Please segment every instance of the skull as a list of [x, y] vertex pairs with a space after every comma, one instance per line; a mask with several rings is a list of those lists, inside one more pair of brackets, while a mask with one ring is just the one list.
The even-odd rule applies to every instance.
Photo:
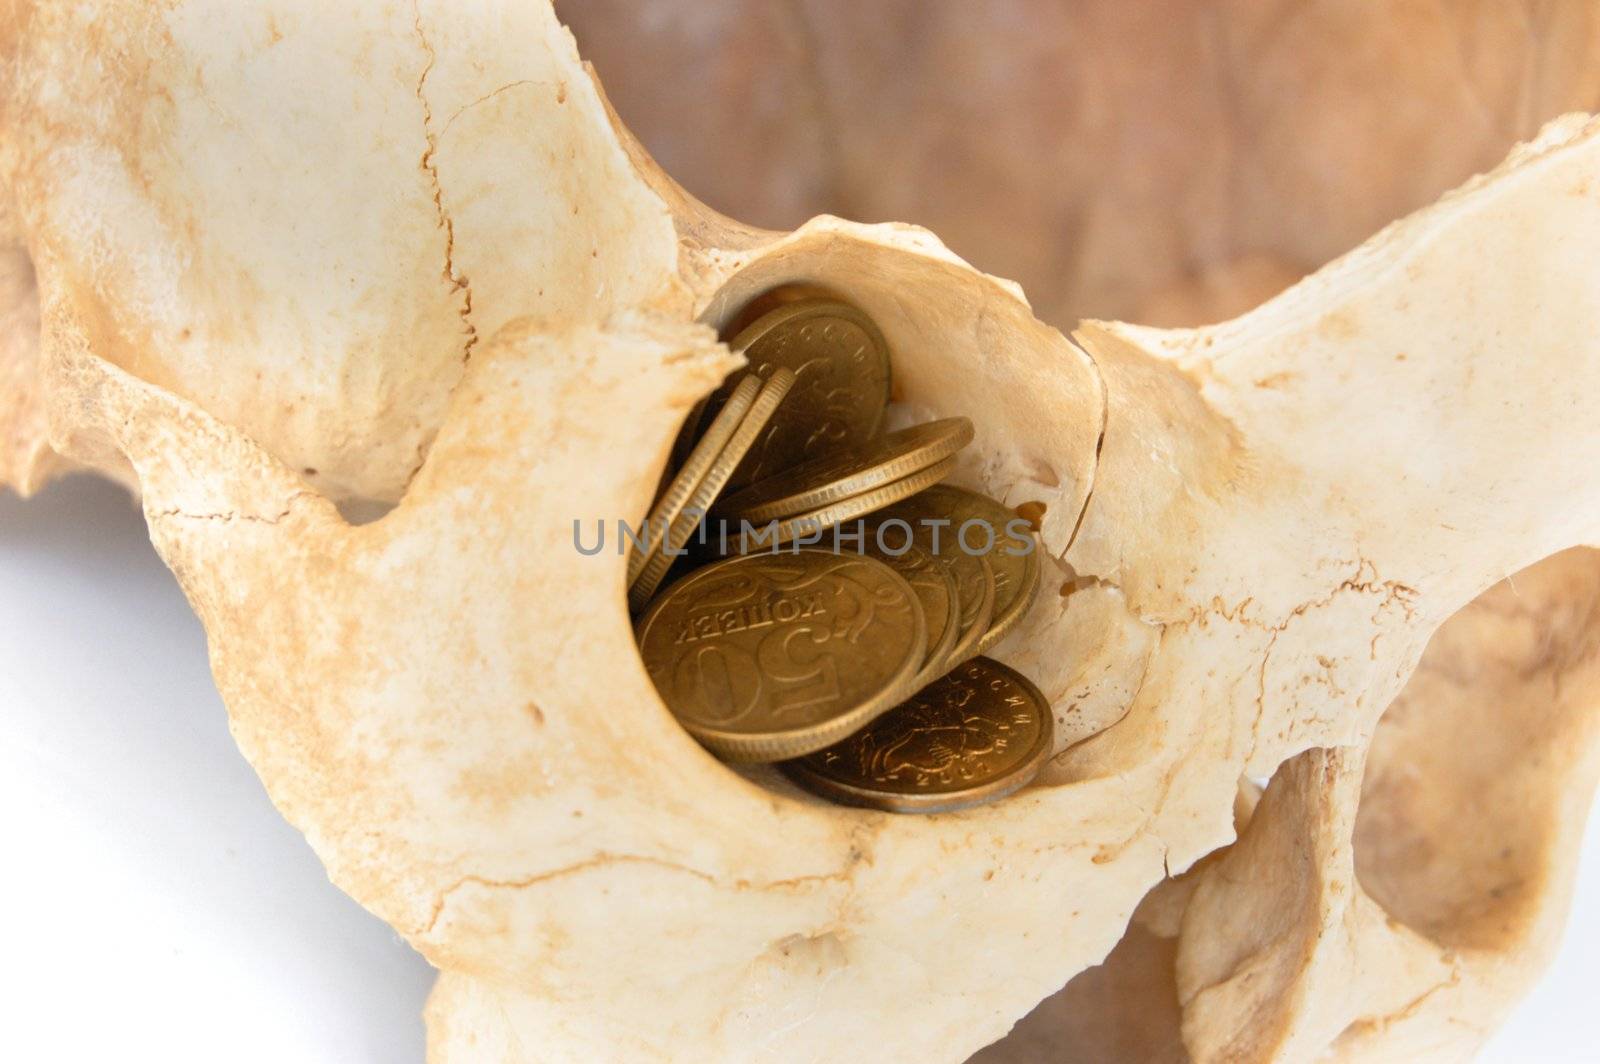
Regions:
[[[1068, 1039], [1091, 1059], [1291, 1059], [1469, 1053], [1528, 984], [1556, 937], [1597, 758], [1600, 430], [1583, 406], [1600, 382], [1600, 121], [1558, 118], [1501, 164], [1236, 319], [1188, 329], [1081, 320], [1067, 337], [1037, 317], [1017, 285], [979, 272], [921, 228], [818, 217], [786, 232], [753, 229], [707, 209], [665, 175], [616, 117], [546, 4], [189, 3], [21, 6], [4, 23], [5, 326], [0, 332], [0, 479], [24, 493], [71, 464], [113, 475], [139, 491], [153, 540], [205, 624], [214, 671], [242, 751], [343, 889], [391, 924], [441, 971], [427, 1012], [433, 1060], [752, 1059], [967, 1058], [1085, 969], [992, 1054]], [[572, 525], [642, 513], [687, 411], [740, 363], [716, 334], [753, 297], [788, 282], [833, 289], [871, 314], [891, 343], [899, 417], [970, 416], [977, 432], [955, 478], [1039, 516], [1048, 590], [996, 655], [1035, 677], [1056, 710], [1057, 749], [1039, 785], [957, 814], [897, 816], [823, 804], [766, 770], [731, 770], [677, 727], [640, 666], [624, 603], [624, 558], [574, 552]], [[1073, 151], [1118, 137], [1093, 110], [1045, 130], [1020, 106], [994, 135], [1027, 163], [952, 150], [950, 183], [925, 190], [975, 252], [1039, 281], [1052, 318], [1100, 307], [1156, 320], [1191, 319], [1276, 286], [1376, 211], [1398, 212], [1438, 185], [1372, 150], [1373, 198], [1297, 244], [1274, 206], [1188, 234], [1180, 226], [1283, 178], [1312, 185], [1333, 118], [1292, 155], [1302, 98], [1219, 117], [1250, 150], [1209, 159], [1186, 207], [1169, 145]], [[869, 7], [729, 46], [723, 8], [693, 6], [680, 27], [713, 72], [807, 41], [814, 59], [841, 62]], [[1152, 43], [1211, 25], [1222, 44], [1331, 25], [1351, 41], [1367, 23], [1268, 23], [1195, 8]], [[1081, 75], [1108, 99], [1165, 98], [1173, 74], [1095, 58]], [[976, 233], [961, 195], [998, 188], [1018, 221], [1047, 206], [1072, 225]], [[861, 125], [837, 129], [838, 180], [874, 203]], [[955, 7], [929, 15], [916, 77], [934, 78], [944, 39], [966, 32]], [[931, 127], [886, 96], [876, 117], [912, 147]], [[1066, 36], [1000, 25], [1005, 49], [1065, 47]], [[660, 143], [680, 145], [693, 116], [668, 96]], [[1118, 39], [1143, 39], [1110, 3], [1086, 5]], [[1347, 85], [1361, 84], [1363, 53], [1320, 57]], [[888, 189], [917, 161], [910, 150], [880, 152]], [[1123, 267], [1063, 281], [1073, 263], [1102, 252]], [[1267, 261], [1202, 252], [1257, 243], [1282, 246]], [[1222, 86], [1202, 102], [1217, 109], [1251, 99]], [[620, 14], [587, 10], [586, 40]], [[384, 504], [376, 521], [346, 517], [359, 501]], [[776, 170], [751, 195], [807, 175]], [[1488, 132], [1450, 158], [1477, 161]], [[1212, 188], [1237, 171], [1256, 186]]]

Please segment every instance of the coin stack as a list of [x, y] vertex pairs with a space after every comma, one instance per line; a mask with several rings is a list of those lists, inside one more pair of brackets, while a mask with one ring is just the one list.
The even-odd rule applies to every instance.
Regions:
[[[1015, 628], [1033, 600], [1040, 581], [1039, 546], [1031, 528], [1014, 511], [983, 495], [941, 483], [973, 436], [972, 422], [957, 416], [884, 433], [889, 391], [889, 350], [876, 326], [855, 307], [820, 295], [786, 300], [780, 293], [762, 298], [760, 311], [729, 343], [747, 357], [747, 370], [724, 384], [692, 413], [674, 451], [671, 468], [628, 561], [629, 599], [644, 664], [667, 705], [690, 734], [726, 761], [777, 762], [801, 786], [836, 801], [903, 812], [946, 811], [1002, 796], [1029, 782], [1050, 752], [1053, 717], [1048, 702], [1028, 679], [982, 654]], [[662, 590], [675, 565], [684, 571]]]

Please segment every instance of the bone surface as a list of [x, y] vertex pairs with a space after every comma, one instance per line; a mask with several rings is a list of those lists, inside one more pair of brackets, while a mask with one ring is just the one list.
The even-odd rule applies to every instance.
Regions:
[[[213, 669], [242, 752], [340, 887], [393, 926], [441, 971], [426, 1015], [432, 1061], [860, 1059], [966, 1060], [1050, 997], [994, 1055], [1073, 1043], [1091, 1059], [1289, 1060], [1467, 1056], [1532, 981], [1557, 936], [1595, 773], [1600, 427], [1588, 410], [1600, 376], [1600, 121], [1560, 117], [1494, 167], [1233, 321], [1185, 329], [1084, 319], [1065, 334], [1036, 316], [1018, 285], [969, 265], [923, 228], [818, 217], [786, 232], [752, 229], [707, 209], [665, 175], [617, 118], [548, 5], [274, 3], [42, 4], [6, 17], [0, 345], [0, 479], [25, 493], [73, 463], [137, 488], [153, 540], [206, 627]], [[834, 806], [717, 763], [676, 725], [639, 663], [624, 602], [626, 557], [576, 555], [571, 524], [644, 513], [682, 419], [741, 362], [715, 336], [755, 295], [794, 281], [849, 295], [889, 341], [901, 422], [965, 415], [976, 430], [953, 480], [1040, 516], [1045, 590], [994, 656], [1035, 679], [1056, 713], [1056, 747], [1037, 784], [989, 806], [917, 818]], [[337, 505], [353, 499], [395, 504], [376, 522], [349, 524]], [[1492, 793], [1470, 826], [1453, 810]], [[1260, 801], [1242, 777], [1272, 776]]]

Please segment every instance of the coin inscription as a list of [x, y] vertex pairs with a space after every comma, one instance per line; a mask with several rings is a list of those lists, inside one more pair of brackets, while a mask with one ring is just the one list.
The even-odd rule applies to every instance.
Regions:
[[857, 729], [904, 697], [926, 655], [926, 627], [922, 609], [911, 586], [890, 567], [872, 558], [803, 549], [792, 554], [739, 556], [698, 569], [663, 592], [640, 621], [635, 632], [645, 666], [668, 707], [692, 735], [723, 756], [741, 760], [776, 760], [818, 749]]
[[742, 605], [729, 609], [698, 613], [688, 618], [675, 641], [679, 645], [756, 628], [822, 618], [827, 614], [822, 592], [814, 590], [803, 595], [777, 598], [773, 600]]
[[1053, 720], [1048, 702], [1033, 684], [1007, 666], [979, 656], [930, 684], [847, 740], [784, 766], [800, 784], [837, 800], [899, 811], [946, 811], [1008, 794], [1034, 778], [1050, 751]]

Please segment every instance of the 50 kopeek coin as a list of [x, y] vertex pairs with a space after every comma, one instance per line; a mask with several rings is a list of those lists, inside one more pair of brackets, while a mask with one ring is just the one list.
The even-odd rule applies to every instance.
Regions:
[[921, 605], [905, 578], [873, 558], [803, 549], [779, 555], [747, 555], [713, 563], [686, 576], [664, 591], [640, 620], [635, 633], [645, 667], [669, 709], [692, 735], [713, 751], [729, 760], [768, 761], [795, 757], [825, 747], [870, 722], [909, 694], [926, 653], [926, 626]]

